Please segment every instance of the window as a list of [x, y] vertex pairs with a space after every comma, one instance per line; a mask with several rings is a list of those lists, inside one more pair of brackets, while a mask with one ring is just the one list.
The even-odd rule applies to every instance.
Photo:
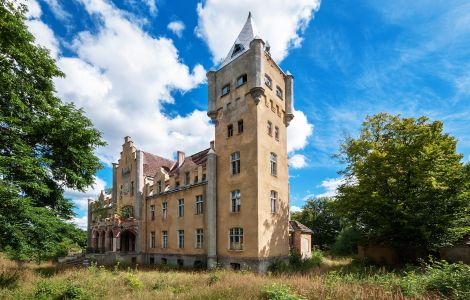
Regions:
[[274, 153], [270, 153], [270, 165], [271, 175], [276, 176], [277, 176], [277, 155]]
[[239, 53], [244, 49], [244, 46], [241, 44], [237, 44], [239, 43], [235, 44], [234, 49], [232, 53], [231, 58], [232, 58]]
[[230, 84], [225, 85], [222, 89], [222, 96], [223, 96], [227, 95], [230, 91]]
[[196, 213], [197, 215], [202, 214], [203, 214], [203, 199], [202, 195], [197, 195], [196, 198]]
[[272, 124], [269, 120], [267, 124], [267, 129], [268, 135], [272, 136]]
[[247, 74], [244, 74], [238, 77], [236, 82], [236, 86], [239, 87], [246, 83], [247, 81]]
[[167, 263], [167, 258], [161, 258], [161, 263], [162, 265], [166, 265]]
[[275, 132], [275, 138], [278, 142], [279, 138], [279, 129], [276, 125], [275, 130], [274, 134]]
[[231, 212], [236, 213], [240, 212], [241, 203], [240, 202], [240, 190], [235, 190], [231, 192]]
[[206, 180], [206, 174], [203, 174], [202, 177], [202, 182], [205, 182]]
[[[168, 248], [168, 232], [166, 231], [162, 231], [162, 248]], [[165, 262], [166, 264], [166, 259]]]
[[194, 184], [197, 184], [198, 182], [198, 178], [197, 174], [194, 178]]
[[155, 220], [155, 205], [151, 205], [150, 208], [150, 218], [152, 221]]
[[239, 120], [238, 123], [238, 134], [241, 134], [243, 131], [243, 120]]
[[271, 211], [272, 213], [276, 213], [277, 211], [277, 207], [278, 193], [275, 191], [271, 191], [271, 198], [270, 196], [271, 202]]
[[281, 99], [283, 99], [283, 93], [282, 89], [278, 86], [276, 86], [276, 95]]
[[155, 232], [152, 231], [150, 234], [150, 248], [155, 248]]
[[183, 247], [184, 249], [184, 230], [178, 230], [178, 248], [182, 249]]
[[184, 265], [184, 260], [182, 259], [177, 259], [177, 266], [179, 267], [183, 267]]
[[231, 165], [232, 175], [239, 174], [240, 172], [240, 151], [239, 153], [238, 151], [231, 154]]
[[178, 217], [183, 217], [184, 215], [184, 199], [179, 199], [178, 202]]
[[243, 248], [243, 228], [230, 228], [229, 235], [229, 249], [232, 250], [242, 250]]
[[157, 193], [161, 193], [162, 191], [162, 182], [161, 181], [157, 181]]
[[233, 135], [233, 125], [231, 124], [227, 126], [227, 137], [232, 137]]
[[162, 205], [162, 215], [163, 219], [167, 219], [168, 213], [168, 204], [167, 202], [163, 202]]
[[131, 181], [130, 196], [134, 196], [134, 181]]
[[269, 87], [271, 90], [272, 88], [272, 80], [269, 75], [265, 74], [265, 85]]
[[196, 229], [196, 243], [195, 248], [202, 249], [203, 247], [204, 236], [203, 233], [203, 229]]
[[180, 183], [181, 182], [177, 181], [175, 183], [175, 189], [178, 189], [180, 185]]
[[191, 173], [187, 172], [185, 174], [185, 185], [190, 185], [190, 174]]

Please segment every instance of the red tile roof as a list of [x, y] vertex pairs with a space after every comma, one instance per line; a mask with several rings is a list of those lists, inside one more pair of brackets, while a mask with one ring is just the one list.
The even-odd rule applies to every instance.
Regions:
[[[189, 157], [196, 165], [205, 165], [207, 161], [207, 155], [210, 149], [210, 148], [203, 150], [194, 154]], [[170, 175], [178, 174], [179, 172], [179, 168], [175, 163], [170, 172]]]
[[165, 167], [169, 169], [174, 163], [173, 161], [153, 154], [143, 151], [142, 150], [144, 159], [143, 164], [143, 170], [144, 176], [154, 177], [157, 172], [161, 167]]
[[289, 221], [289, 232], [300, 231], [303, 233], [311, 233], [312, 235], [313, 231], [311, 229], [299, 222], [294, 220], [290, 220], [292, 221]]

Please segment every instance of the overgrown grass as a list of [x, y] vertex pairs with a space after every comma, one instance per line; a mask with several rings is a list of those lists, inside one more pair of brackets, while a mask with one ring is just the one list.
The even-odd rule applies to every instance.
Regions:
[[[0, 258], [0, 272], [3, 284], [0, 288], [0, 299], [226, 299], [441, 299], [445, 298], [456, 299], [470, 299], [470, 266], [433, 261], [418, 267], [414, 266], [398, 270], [392, 270], [367, 264], [361, 261], [348, 259], [330, 259], [317, 252], [312, 260], [299, 262], [298, 269], [290, 269], [284, 272], [273, 272], [261, 275], [246, 271], [237, 272], [221, 269], [213, 271], [186, 271], [166, 268], [148, 267], [131, 268], [124, 266], [119, 266], [108, 268], [93, 265], [88, 268], [80, 268], [60, 269], [51, 264], [45, 266], [29, 265], [18, 266], [13, 262]], [[46, 273], [36, 271], [45, 268], [55, 271]]]

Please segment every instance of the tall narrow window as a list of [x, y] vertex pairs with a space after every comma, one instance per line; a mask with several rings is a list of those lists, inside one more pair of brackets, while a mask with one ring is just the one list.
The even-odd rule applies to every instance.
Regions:
[[241, 205], [240, 200], [240, 189], [239, 191], [238, 189], [231, 192], [231, 212], [236, 213], [240, 212]]
[[130, 196], [134, 196], [134, 181], [131, 181]]
[[267, 123], [267, 131], [268, 135], [272, 136], [272, 124], [269, 120]]
[[271, 193], [270, 200], [271, 198], [271, 211], [272, 213], [276, 213], [277, 212], [278, 198], [278, 194], [277, 192], [272, 190]]
[[265, 74], [265, 85], [269, 87], [271, 90], [272, 88], [272, 80], [269, 75]]
[[157, 181], [157, 192], [159, 195], [162, 191], [162, 183], [161, 181]]
[[183, 217], [184, 215], [184, 199], [179, 199], [178, 202], [178, 217]]
[[162, 205], [162, 217], [163, 219], [167, 219], [168, 215], [168, 204], [167, 202], [163, 202]]
[[233, 125], [231, 124], [227, 126], [227, 137], [232, 137], [233, 135]]
[[243, 125], [243, 120], [239, 120], [238, 123], [238, 134], [244, 133], [243, 132], [243, 128], [244, 130]]
[[194, 184], [197, 184], [198, 182], [198, 176], [197, 174], [194, 178]]
[[204, 238], [203, 229], [196, 229], [196, 241], [195, 248], [201, 249], [203, 248], [203, 244]]
[[203, 174], [202, 177], [202, 182], [205, 182], [206, 180], [206, 174]]
[[196, 198], [196, 213], [197, 215], [202, 214], [203, 214], [203, 199], [202, 195], [197, 195]]
[[277, 176], [277, 155], [274, 153], [270, 153], [270, 165], [271, 175], [276, 176]]
[[155, 205], [151, 205], [150, 208], [150, 218], [152, 221], [155, 220]]
[[279, 138], [279, 127], [275, 126], [275, 131], [274, 132], [275, 138], [278, 142]]
[[150, 234], [150, 248], [155, 248], [155, 233], [153, 230]]
[[276, 86], [276, 95], [281, 99], [283, 99], [283, 93], [282, 89], [278, 86]]
[[230, 91], [230, 84], [225, 85], [222, 89], [222, 96], [227, 95]]
[[243, 228], [230, 228], [229, 233], [229, 249], [232, 250], [242, 250], [243, 248]]
[[180, 185], [180, 183], [181, 182], [177, 181], [175, 183], [175, 189], [179, 189]]
[[246, 83], [247, 81], [247, 74], [242, 74], [244, 75], [239, 76], [237, 79], [236, 83], [237, 87], [239, 87]]
[[178, 230], [178, 248], [184, 248], [184, 230]]
[[185, 185], [190, 185], [190, 172], [186, 172], [185, 175]]
[[168, 232], [166, 231], [162, 231], [162, 248], [168, 248]]
[[231, 154], [231, 167], [232, 175], [239, 174], [240, 172], [240, 151], [239, 153], [238, 151]]

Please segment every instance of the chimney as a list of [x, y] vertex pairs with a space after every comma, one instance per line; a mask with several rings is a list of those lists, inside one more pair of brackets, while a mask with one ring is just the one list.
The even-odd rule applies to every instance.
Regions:
[[213, 140], [211, 141], [210, 142], [210, 149], [216, 150], [215, 149], [215, 141]]
[[177, 151], [177, 163], [178, 167], [181, 166], [185, 159], [185, 153], [182, 151]]
[[124, 138], [125, 142], [125, 143], [130, 142], [132, 142], [132, 138], [129, 136], [127, 136]]

